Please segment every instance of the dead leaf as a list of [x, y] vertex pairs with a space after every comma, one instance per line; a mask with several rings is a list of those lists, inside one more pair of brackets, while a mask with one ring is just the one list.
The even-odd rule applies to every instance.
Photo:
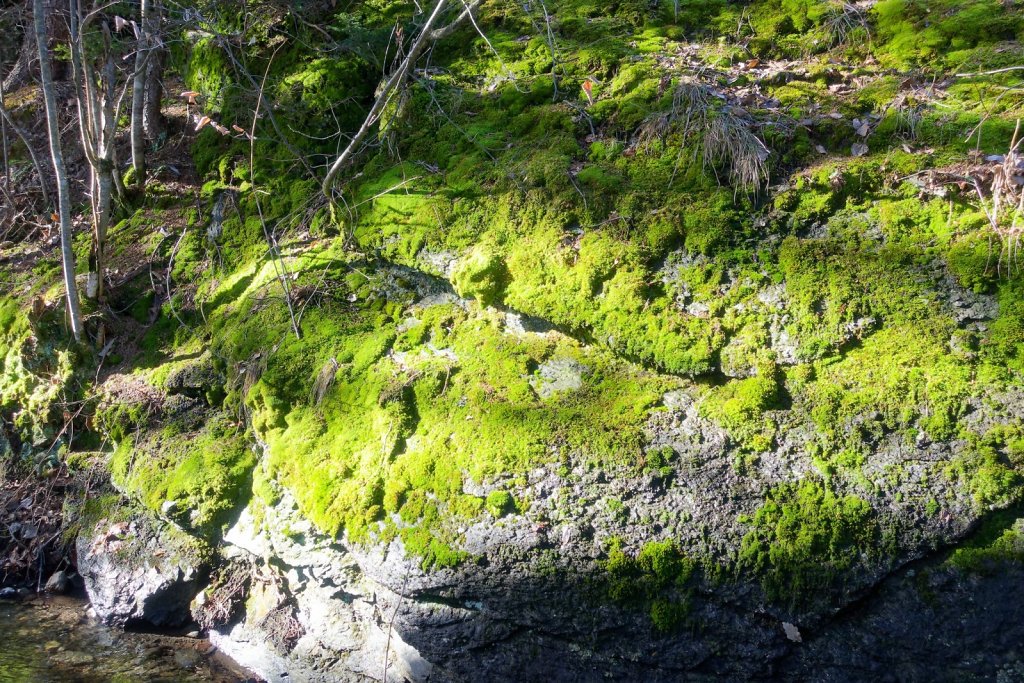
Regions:
[[207, 125], [211, 123], [212, 119], [208, 116], [202, 116], [199, 120], [194, 131], [198, 132]]

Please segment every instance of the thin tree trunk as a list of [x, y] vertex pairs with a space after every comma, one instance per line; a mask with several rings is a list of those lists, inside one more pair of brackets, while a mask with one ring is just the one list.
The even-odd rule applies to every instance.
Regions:
[[90, 257], [89, 290], [86, 294], [95, 300], [102, 300], [104, 293], [105, 251], [107, 234], [112, 202], [113, 178], [112, 169], [106, 165], [97, 172], [95, 185], [96, 190], [93, 237]]
[[36, 41], [40, 55], [40, 84], [43, 92], [50, 148], [58, 190], [62, 261], [67, 303], [67, 312], [72, 333], [76, 341], [81, 341], [83, 336], [83, 326], [77, 288], [75, 281], [75, 270], [74, 253], [72, 249], [72, 233], [69, 184], [61, 147], [58, 112], [52, 74], [47, 53], [46, 22], [44, 0], [33, 0], [33, 10]]
[[[9, 159], [6, 115], [0, 115], [0, 146], [2, 146], [2, 152], [5, 184], [8, 190], [10, 189], [11, 181]], [[5, 105], [5, 90], [2, 77], [0, 77], [0, 109], [4, 109]]]
[[83, 49], [87, 19], [84, 24], [78, 0], [70, 0], [71, 58], [76, 89], [80, 129], [84, 151], [91, 170], [93, 229], [86, 294], [90, 299], [102, 300], [105, 268], [105, 244], [112, 203], [112, 191], [118, 180], [114, 152], [118, 113], [115, 109], [115, 84], [116, 76], [112, 53], [109, 26], [104, 24], [101, 30], [106, 61], [98, 77]]
[[163, 93], [163, 74], [166, 61], [167, 51], [161, 39], [161, 28], [162, 8], [160, 0], [152, 0], [152, 10], [149, 14], [151, 24], [147, 34], [150, 36], [149, 55], [146, 66], [145, 98], [143, 112], [143, 126], [146, 138], [153, 143], [158, 142], [165, 128], [165, 123], [161, 111], [161, 105]]
[[152, 12], [152, 0], [141, 0], [140, 35], [136, 52], [131, 111], [131, 140], [132, 160], [135, 176], [135, 186], [140, 189], [144, 188], [146, 177], [145, 143], [144, 134], [144, 116], [147, 63], [150, 56], [152, 39], [149, 32]]

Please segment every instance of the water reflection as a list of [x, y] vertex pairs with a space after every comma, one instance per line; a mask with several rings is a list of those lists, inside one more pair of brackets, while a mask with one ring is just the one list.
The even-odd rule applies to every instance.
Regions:
[[215, 652], [207, 641], [139, 633], [128, 633], [106, 628], [85, 616], [87, 604], [73, 599], [55, 598], [24, 603], [0, 602], [0, 683], [127, 683], [131, 682], [204, 683], [235, 683], [246, 680], [244, 674]]

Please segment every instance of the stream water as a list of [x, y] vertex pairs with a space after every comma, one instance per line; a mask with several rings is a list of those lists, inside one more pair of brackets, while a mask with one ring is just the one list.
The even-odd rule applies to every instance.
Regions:
[[105, 627], [87, 616], [88, 605], [82, 601], [68, 598], [34, 599], [22, 603], [0, 601], [0, 683], [127, 683], [131, 682], [204, 683], [234, 683], [247, 680], [246, 675], [212, 648], [206, 640], [122, 631]]

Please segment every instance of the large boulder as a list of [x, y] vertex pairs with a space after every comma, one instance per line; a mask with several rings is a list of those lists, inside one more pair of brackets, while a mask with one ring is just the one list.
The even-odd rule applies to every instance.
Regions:
[[86, 527], [77, 540], [78, 567], [94, 610], [105, 623], [119, 626], [141, 622], [156, 626], [173, 627], [191, 622], [190, 603], [203, 585], [209, 573], [212, 555], [209, 546], [145, 512], [137, 511], [129, 518], [103, 519]]

